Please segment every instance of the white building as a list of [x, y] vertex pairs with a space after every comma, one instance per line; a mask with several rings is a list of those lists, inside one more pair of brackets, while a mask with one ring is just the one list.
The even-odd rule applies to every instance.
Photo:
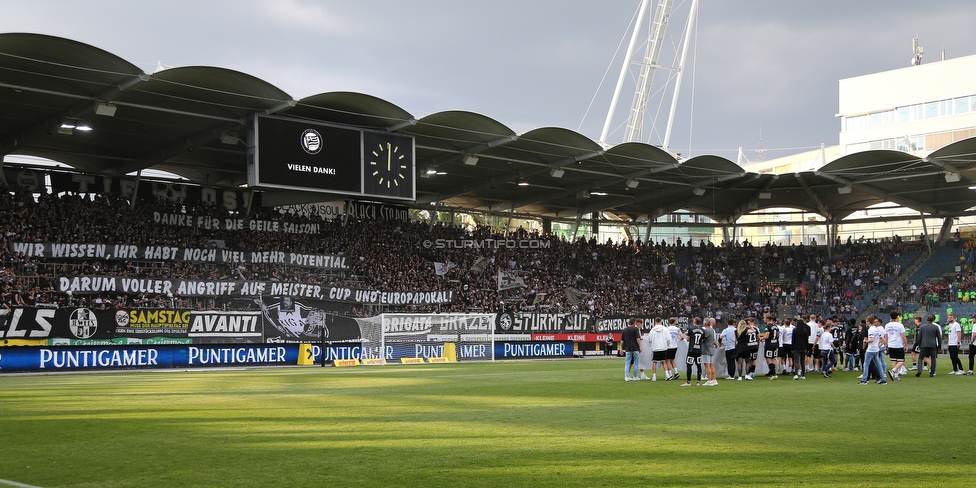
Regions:
[[873, 149], [887, 149], [904, 151], [924, 157], [935, 150], [956, 141], [976, 136], [976, 56], [962, 57], [840, 80], [839, 85], [839, 114], [841, 121], [839, 144], [842, 155]]
[[[843, 156], [867, 150], [897, 150], [923, 158], [940, 148], [957, 141], [976, 136], [976, 55], [927, 63], [839, 80], [839, 95], [838, 116], [841, 121], [838, 145], [769, 160], [743, 165], [749, 172], [783, 174], [815, 170]], [[867, 224], [841, 224], [840, 236], [846, 233], [878, 238], [895, 234], [916, 235], [925, 230], [920, 219]], [[783, 226], [778, 234], [774, 229], [755, 228], [744, 231], [744, 237], [751, 237], [754, 242], [777, 241], [795, 241], [797, 233], [785, 231]], [[918, 214], [907, 209], [893, 208], [893, 203], [880, 208], [857, 212], [850, 219]], [[744, 217], [743, 222], [762, 222], [788, 219], [763, 214], [780, 210], [769, 209]], [[800, 239], [803, 243], [815, 237], [821, 242], [824, 238], [822, 229], [809, 225]], [[964, 217], [956, 223], [960, 226], [976, 223], [972, 217]], [[928, 231], [939, 228], [939, 219], [930, 219]]]

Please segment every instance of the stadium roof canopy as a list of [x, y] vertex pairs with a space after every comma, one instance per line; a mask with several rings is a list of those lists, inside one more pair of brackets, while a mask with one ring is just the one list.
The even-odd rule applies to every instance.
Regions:
[[[956, 142], [924, 158], [897, 151], [870, 151], [844, 156], [815, 171], [779, 175], [750, 173], [731, 161], [717, 156], [699, 156], [680, 161], [658, 147], [641, 143], [625, 143], [607, 148], [572, 130], [548, 127], [517, 134], [504, 124], [483, 115], [462, 111], [445, 111], [418, 118], [390, 102], [369, 95], [350, 92], [328, 92], [297, 100], [264, 80], [229, 69], [201, 66], [170, 68], [149, 75], [118, 56], [73, 40], [37, 34], [0, 33], [0, 155], [17, 154], [48, 158], [87, 173], [119, 177], [145, 168], [170, 172], [197, 184], [233, 188], [246, 184], [248, 118], [258, 113], [413, 135], [417, 144], [417, 206], [442, 205], [476, 211], [513, 211], [525, 215], [564, 219], [603, 211], [622, 221], [643, 221], [681, 209], [706, 215], [719, 222], [732, 223], [746, 213], [765, 208], [792, 208], [817, 213], [833, 223], [870, 206], [888, 201], [934, 216], [955, 216], [976, 205], [976, 194], [968, 188], [976, 183], [976, 138]], [[320, 193], [264, 189], [264, 205], [324, 201], [338, 198]], [[94, 129], [86, 132], [59, 129], [64, 121], [83, 122]]]

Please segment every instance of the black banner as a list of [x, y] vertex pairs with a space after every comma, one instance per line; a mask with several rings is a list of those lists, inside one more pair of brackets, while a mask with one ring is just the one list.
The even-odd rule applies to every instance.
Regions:
[[[214, 206], [229, 211], [243, 211], [250, 206], [256, 208], [260, 206], [260, 201], [250, 201], [259, 195], [249, 190], [226, 189], [182, 183], [141, 180], [138, 187], [138, 197], [143, 200], [153, 200], [164, 203], [180, 204], [196, 206]], [[55, 193], [65, 192], [78, 193], [93, 193], [107, 195], [116, 195], [131, 199], [136, 187], [136, 180], [132, 178], [107, 177], [85, 174], [57, 172], [50, 172], [52, 188]], [[19, 175], [18, 180], [30, 182], [30, 178]], [[43, 177], [40, 181], [43, 189]]]
[[34, 339], [67, 338], [88, 340], [113, 339], [116, 335], [115, 326], [116, 310], [93, 310], [85, 308], [61, 308], [57, 309], [41, 308], [17, 307], [7, 311], [0, 311], [0, 338], [13, 339]]
[[239, 218], [219, 218], [207, 216], [178, 213], [153, 212], [153, 221], [158, 224], [209, 230], [243, 231], [294, 234], [319, 234], [322, 225], [318, 223], [294, 223], [281, 220], [262, 220]]
[[[655, 316], [647, 315], [615, 315], [596, 319], [595, 328], [595, 333], [621, 332], [627, 325], [630, 319], [634, 318], [642, 320], [642, 330], [649, 330], [653, 327], [653, 323]], [[676, 322], [676, 326], [683, 330], [687, 330], [691, 322], [691, 317], [685, 316], [675, 316]], [[670, 319], [669, 317], [663, 317], [663, 322], [666, 327]]]
[[186, 248], [174, 246], [159, 246], [97, 243], [35, 243], [11, 242], [9, 248], [12, 253], [22, 253], [26, 256], [65, 259], [83, 259], [122, 260], [141, 259], [154, 261], [175, 262], [247, 264], [277, 264], [285, 266], [328, 269], [349, 269], [348, 258], [344, 256], [317, 254], [307, 254], [277, 251], [243, 251], [224, 249], [202, 248]]
[[311, 300], [297, 300], [289, 296], [284, 296], [277, 300], [260, 301], [263, 315], [268, 325], [265, 332], [266, 341], [270, 343], [309, 342], [318, 343], [323, 340], [330, 342], [359, 342], [362, 337], [360, 326], [356, 319], [330, 313], [329, 303]]
[[545, 332], [562, 333], [587, 332], [592, 324], [592, 316], [579, 314], [528, 314], [521, 313], [512, 315], [502, 314], [497, 322], [497, 333], [505, 334], [518, 333], [541, 333]]
[[405, 306], [422, 306], [454, 303], [454, 291], [389, 291], [365, 290], [305, 283], [296, 283], [269, 281], [213, 281], [191, 280], [167, 280], [118, 276], [75, 276], [58, 278], [57, 291], [78, 294], [113, 293], [145, 293], [185, 297], [189, 296], [236, 297], [288, 296], [326, 301], [374, 305]]
[[0, 311], [0, 339], [49, 340], [52, 345], [162, 344], [261, 343], [265, 341], [264, 332], [265, 328], [261, 312], [248, 312], [200, 311], [184, 309], [142, 309], [94, 310], [86, 308], [66, 308], [54, 309], [20, 307], [7, 311]]
[[409, 222], [409, 212], [407, 207], [394, 205], [366, 202], [350, 201], [346, 207], [346, 214], [359, 220], [392, 220], [404, 222]]
[[3, 171], [0, 175], [1, 183], [5, 183], [8, 188], [13, 191], [22, 189], [27, 190], [33, 193], [46, 193], [45, 188], [45, 181], [44, 176], [49, 173], [42, 171], [36, 171], [12, 166], [4, 165]]

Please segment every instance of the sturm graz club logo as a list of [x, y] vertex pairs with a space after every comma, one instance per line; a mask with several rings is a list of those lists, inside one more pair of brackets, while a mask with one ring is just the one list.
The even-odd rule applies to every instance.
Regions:
[[69, 318], [69, 329], [76, 338], [81, 339], [86, 339], [92, 337], [95, 333], [97, 329], [97, 319], [93, 311], [86, 308], [79, 308], [72, 312]]
[[499, 328], [504, 331], [511, 331], [513, 324], [513, 319], [511, 315], [507, 313], [503, 313], [498, 315], [498, 320]]
[[301, 140], [302, 148], [309, 154], [313, 155], [318, 153], [322, 147], [322, 139], [320, 133], [314, 129], [307, 129], [302, 133]]

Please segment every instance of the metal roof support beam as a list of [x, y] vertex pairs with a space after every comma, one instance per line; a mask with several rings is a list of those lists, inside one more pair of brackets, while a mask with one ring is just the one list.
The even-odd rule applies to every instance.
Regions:
[[[624, 199], [605, 200], [602, 202], [591, 205], [583, 210], [590, 212], [598, 211], [626, 203], [639, 203], [643, 201], [680, 194], [688, 191], [688, 188], [707, 185], [714, 185], [743, 177], [747, 173], [737, 173], [715, 178], [708, 178], [699, 180], [680, 186], [676, 189], [671, 191], [656, 193], [649, 192], [639, 196], [622, 201]], [[667, 207], [662, 207], [649, 212], [652, 220], [667, 213], [670, 208], [680, 209], [684, 207], [687, 201], [681, 201]]]
[[[600, 187], [609, 186], [623, 180], [634, 178], [634, 179], [677, 168], [681, 163], [675, 163], [653, 168], [636, 171], [625, 175], [609, 177], [595, 181], [585, 186], [578, 185], [573, 188], [568, 188], [564, 190], [555, 190], [550, 192], [534, 194], [531, 198], [518, 201], [518, 206], [523, 206], [542, 201], [548, 200], [578, 193], [582, 191], [586, 191], [595, 186]], [[550, 168], [556, 168], [572, 164], [572, 162], [563, 164], [559, 163], [548, 166]]]
[[825, 224], [825, 229], [827, 252], [827, 256], [828, 260], [833, 259], [832, 255], [833, 243], [836, 238], [839, 229], [836, 224], [829, 220]]
[[801, 173], [796, 173], [795, 176], [797, 180], [809, 198], [815, 202], [821, 215], [828, 220], [836, 220], [834, 213], [827, 203], [822, 199], [813, 191], [809, 184]]
[[291, 108], [297, 105], [297, 101], [293, 99], [289, 99], [277, 105], [267, 109], [263, 111], [266, 115], [271, 115], [286, 109]]
[[140, 170], [136, 173], [136, 178], [130, 203], [130, 209], [135, 209], [138, 196], [138, 189], [140, 185], [142, 171]]
[[[779, 177], [779, 175], [773, 175], [759, 191], [755, 193], [745, 202], [738, 208], [734, 210], [733, 215], [741, 216], [748, 213], [753, 205], [758, 209], [759, 193], [762, 192], [766, 192]], [[762, 177], [761, 173], [754, 176], [758, 179]]]
[[513, 220], [515, 206], [513, 205], [512, 205], [509, 211], [508, 222], [507, 220], [505, 236], [507, 237], [511, 231], [512, 220]]
[[430, 215], [430, 219], [429, 223], [428, 232], [431, 232], [434, 226], [435, 221], [435, 217], [436, 215], [437, 217], [438, 213], [437, 207], [438, 208], [440, 202], [436, 201], [435, 203], [434, 201], [434, 207]]
[[386, 128], [387, 132], [395, 132], [404, 128], [416, 125], [417, 119], [411, 118], [400, 122]]
[[149, 75], [143, 73], [132, 77], [117, 85], [113, 85], [90, 97], [85, 97], [71, 94], [56, 92], [29, 87], [23, 87], [1, 84], [0, 86], [18, 89], [18, 90], [44, 93], [71, 98], [81, 99], [82, 101], [46, 119], [35, 123], [3, 141], [0, 141], [0, 159], [5, 155], [11, 153], [27, 143], [33, 137], [46, 134], [52, 128], [56, 128], [65, 117], [82, 117], [93, 113], [100, 102], [112, 100], [120, 94], [135, 85], [150, 79]]
[[954, 172], [964, 176], [971, 181], [976, 181], [976, 170], [969, 168], [961, 168], [956, 166], [951, 163], [943, 161], [939, 158], [930, 156], [922, 159], [923, 162], [929, 163], [946, 171], [947, 172]]
[[483, 151], [517, 140], [520, 136], [513, 134], [514, 135], [504, 136], [487, 142], [466, 147], [454, 153], [445, 154], [432, 160], [432, 164], [437, 165], [457, 160], [459, 160], [466, 155], [479, 155]]
[[920, 212], [922, 225], [923, 229], [923, 236], [926, 247], [930, 256], [932, 255], [932, 251], [931, 240], [928, 233], [927, 226], [924, 213]]
[[157, 150], [140, 158], [135, 161], [117, 166], [114, 169], [117, 175], [124, 175], [133, 171], [145, 169], [191, 150], [198, 147], [219, 139], [224, 132], [238, 130], [244, 125], [243, 121], [238, 123], [223, 125], [196, 134], [186, 139]]
[[[551, 168], [564, 166], [572, 164], [601, 155], [605, 152], [601, 150], [568, 158], [549, 164], [541, 164], [540, 167], [527, 170], [515, 171], [502, 174], [496, 177], [491, 178], [489, 182], [489, 187], [517, 180], [520, 178], [531, 176], [549, 171]], [[441, 192], [434, 196], [423, 199], [418, 198], [418, 203], [428, 203], [434, 199], [443, 200], [463, 195], [484, 188], [480, 183], [475, 185], [464, 185], [449, 192]]]
[[571, 241], [575, 241], [581, 222], [582, 217], [584, 213], [581, 209], [580, 211], [578, 211], [576, 219], [574, 224], [572, 237]]
[[954, 219], [953, 217], [945, 217], [937, 241], [939, 245], [945, 244], [948, 240], [951, 230]]
[[861, 183], [827, 173], [818, 171], [815, 174], [840, 184], [848, 186], [856, 186], [868, 193], [885, 200], [922, 212], [927, 212], [931, 214], [936, 214], [937, 212], [935, 208], [912, 199], [896, 195], [890, 193], [879, 189], [873, 186]]

